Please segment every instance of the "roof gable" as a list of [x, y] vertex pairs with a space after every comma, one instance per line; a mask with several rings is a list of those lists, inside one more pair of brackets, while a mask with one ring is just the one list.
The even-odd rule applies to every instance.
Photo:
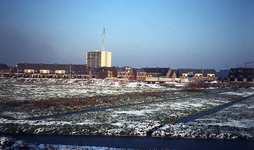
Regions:
[[55, 71], [56, 70], [64, 70], [67, 72], [65, 73], [80, 74], [89, 74], [89, 70], [90, 71], [86, 66], [87, 65], [80, 65], [64, 64], [33, 64], [21, 63], [16, 66], [18, 66], [18, 70], [22, 70], [22, 72], [26, 69], [33, 69], [37, 72], [39, 72], [39, 70], [50, 70], [51, 73]]
[[5, 64], [0, 64], [0, 70], [5, 70], [10, 68]]
[[227, 78], [229, 73], [229, 70], [220, 70], [220, 71], [216, 73], [216, 76], [220, 78]]
[[150, 73], [159, 73], [161, 77], [162, 76], [166, 76], [168, 72], [169, 68], [141, 68], [144, 69], [145, 72]]

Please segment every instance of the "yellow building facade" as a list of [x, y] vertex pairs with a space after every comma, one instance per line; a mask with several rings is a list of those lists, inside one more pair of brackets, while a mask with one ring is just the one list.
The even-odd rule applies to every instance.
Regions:
[[86, 63], [88, 67], [98, 68], [99, 67], [111, 67], [111, 52], [104, 51], [98, 50], [94, 50], [96, 51], [86, 52]]

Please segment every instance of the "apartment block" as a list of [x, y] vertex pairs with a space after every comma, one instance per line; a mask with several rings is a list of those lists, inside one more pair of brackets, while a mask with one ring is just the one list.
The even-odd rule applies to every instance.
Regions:
[[86, 52], [86, 63], [88, 67], [98, 68], [101, 67], [111, 67], [111, 52], [104, 51], [98, 50], [94, 50], [96, 51]]

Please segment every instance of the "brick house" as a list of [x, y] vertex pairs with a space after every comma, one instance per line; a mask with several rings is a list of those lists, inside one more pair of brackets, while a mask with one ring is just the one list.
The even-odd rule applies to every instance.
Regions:
[[147, 76], [147, 74], [144, 69], [140, 68], [135, 68], [134, 70], [133, 68], [133, 73], [134, 77], [133, 80], [141, 81], [145, 81]]
[[219, 73], [218, 71], [216, 75], [219, 81], [223, 82], [227, 81], [227, 80], [229, 73], [230, 70], [220, 70]]
[[0, 77], [6, 77], [11, 76], [11, 68], [10, 68], [5, 64], [0, 64]]
[[14, 70], [14, 76], [16, 77], [35, 78], [77, 78], [88, 79], [92, 78], [92, 74], [90, 68], [89, 68], [85, 65], [78, 65], [68, 64], [70, 65], [64, 64], [41, 64], [43, 63], [37, 64], [36, 64], [21, 63], [17, 64]]
[[147, 68], [141, 68], [146, 72], [146, 76], [149, 77], [160, 77], [169, 78], [171, 71], [171, 69], [169, 68], [158, 68], [160, 67], [155, 68], [151, 68], [145, 67]]
[[95, 75], [96, 73], [96, 78], [99, 79], [104, 79], [108, 77], [114, 78], [112, 77], [115, 77], [116, 79], [117, 75], [117, 71], [116, 67], [100, 67], [96, 69], [97, 74], [96, 72]]
[[254, 68], [231, 68], [228, 74], [228, 80], [231, 82], [237, 82], [235, 83], [240, 82], [244, 83], [249, 82], [254, 82]]
[[190, 69], [192, 68], [186, 69], [179, 69], [178, 67], [177, 72], [177, 77], [180, 78], [181, 78], [181, 82], [185, 82], [200, 81], [212, 81], [216, 80], [216, 70], [214, 69]]
[[133, 80], [144, 81], [146, 77], [146, 72], [142, 69], [126, 67], [100, 67], [98, 68], [97, 69], [96, 78], [99, 79], [112, 78], [110, 79], [125, 81]]

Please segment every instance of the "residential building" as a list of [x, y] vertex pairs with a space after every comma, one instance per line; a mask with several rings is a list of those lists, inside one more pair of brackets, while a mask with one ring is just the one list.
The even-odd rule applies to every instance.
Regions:
[[116, 67], [100, 67], [98, 68], [97, 69], [96, 78], [99, 79], [104, 79], [109, 77], [112, 78], [116, 78], [117, 76], [117, 71]]
[[216, 70], [214, 69], [190, 69], [192, 68], [186, 69], [180, 69], [162, 68], [156, 67], [158, 68], [143, 68], [145, 71], [147, 76], [146, 81], [149, 82], [175, 82], [173, 81], [181, 82], [185, 82], [204, 81], [212, 81], [216, 80]]
[[65, 64], [41, 64], [43, 63], [37, 64], [36, 64], [21, 63], [17, 64], [14, 70], [14, 76], [16, 77], [35, 78], [78, 78], [89, 79], [93, 77], [92, 72], [91, 74], [91, 69], [85, 65], [81, 65]]
[[227, 81], [228, 75], [230, 70], [219, 70], [221, 71], [217, 72], [216, 77], [217, 75], [218, 81], [223, 82]]
[[104, 51], [98, 50], [94, 50], [96, 51], [86, 52], [86, 63], [88, 67], [98, 68], [101, 67], [111, 67], [111, 52]]
[[11, 75], [11, 69], [5, 64], [0, 64], [0, 77], [4, 77], [5, 76], [6, 77], [7, 75], [7, 77]]
[[192, 68], [186, 69], [179, 69], [178, 67], [177, 73], [177, 77], [180, 78], [181, 78], [181, 82], [185, 82], [202, 81], [215, 81], [217, 79], [216, 76], [216, 70], [214, 69], [190, 69]]
[[249, 82], [254, 82], [254, 68], [231, 68], [228, 75], [228, 78], [230, 82], [236, 82], [234, 83], [240, 82], [244, 83]]
[[97, 69], [97, 74], [96, 78], [100, 79], [104, 79], [106, 78], [114, 80], [128, 81], [131, 80], [145, 81], [146, 77], [146, 72], [142, 69], [127, 67], [101, 67]]
[[147, 68], [141, 68], [146, 72], [146, 76], [149, 77], [160, 77], [169, 78], [170, 72], [170, 68], [158, 68], [160, 67], [155, 68], [151, 68], [145, 67]]
[[134, 70], [133, 68], [133, 73], [134, 77], [133, 80], [141, 81], [145, 81], [147, 77], [147, 72], [142, 68], [135, 68]]

